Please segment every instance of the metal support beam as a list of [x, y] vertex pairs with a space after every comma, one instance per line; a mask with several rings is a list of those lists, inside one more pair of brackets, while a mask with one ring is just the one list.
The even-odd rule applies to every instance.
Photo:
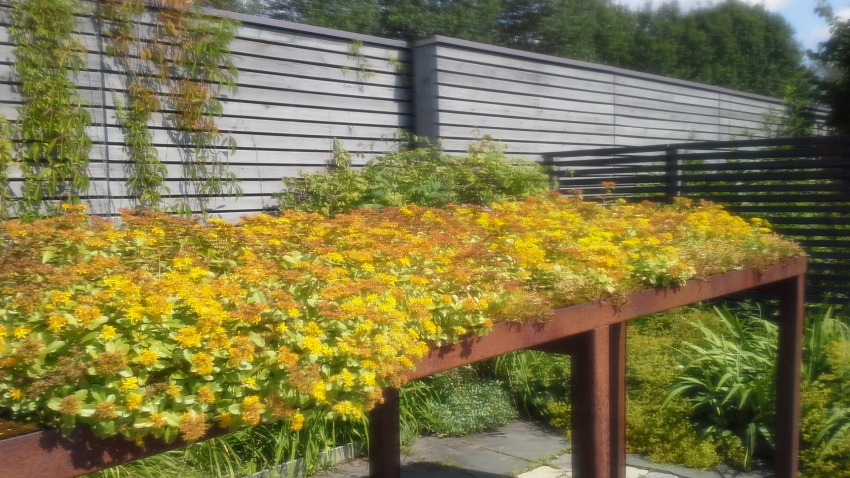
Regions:
[[801, 274], [776, 284], [773, 289], [779, 296], [779, 332], [776, 379], [775, 469], [775, 478], [797, 478], [800, 438], [801, 392], [801, 378], [804, 308], [804, 288], [805, 276]]
[[369, 416], [369, 478], [400, 478], [400, 438], [399, 415], [399, 390], [394, 388], [385, 388], [383, 392], [384, 402], [374, 407]]
[[573, 476], [577, 478], [625, 478], [625, 323], [618, 323], [578, 335], [571, 342], [573, 349], [571, 364], [572, 370], [572, 418]]
[[535, 350], [571, 355], [572, 383], [572, 422], [573, 476], [577, 478], [625, 478], [625, 411], [626, 323], [618, 323], [534, 347]]
[[610, 478], [625, 478], [626, 456], [626, 341], [626, 322], [609, 325], [609, 356], [610, 374], [609, 378], [610, 406]]
[[[751, 269], [735, 271], [689, 282], [680, 287], [661, 287], [631, 294], [626, 304], [603, 301], [588, 303], [557, 310], [553, 319], [544, 324], [499, 323], [487, 336], [466, 338], [459, 343], [435, 347], [408, 372], [407, 378], [412, 380], [513, 351], [531, 348], [573, 355], [573, 444], [576, 457], [574, 475], [578, 478], [623, 478], [625, 467], [625, 321], [672, 308], [755, 288], [780, 294], [780, 332], [777, 373], [776, 478], [796, 478], [799, 434], [803, 308], [803, 280], [806, 269], [806, 258], [797, 258], [761, 270]], [[3, 478], [74, 477], [163, 452], [185, 444], [178, 442], [168, 444], [152, 439], [139, 446], [120, 437], [101, 439], [94, 437], [88, 427], [82, 426], [68, 437], [62, 437], [58, 430], [47, 430], [0, 441], [0, 458], [16, 466], [3, 469]], [[398, 478], [400, 473], [399, 408], [398, 389], [384, 389], [384, 402], [370, 411], [370, 477], [375, 478]], [[205, 435], [206, 440], [227, 433], [227, 429], [213, 428]]]

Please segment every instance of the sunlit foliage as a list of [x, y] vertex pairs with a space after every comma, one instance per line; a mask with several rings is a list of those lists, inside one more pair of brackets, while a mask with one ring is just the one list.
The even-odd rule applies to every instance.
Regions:
[[456, 341], [468, 334], [485, 334], [498, 321], [546, 320], [554, 307], [625, 294], [654, 285], [680, 284], [687, 280], [741, 267], [764, 267], [802, 252], [795, 244], [771, 233], [764, 222], [742, 220], [711, 204], [599, 204], [553, 195], [480, 207], [427, 208], [412, 206], [362, 209], [330, 219], [317, 214], [291, 211], [278, 216], [248, 216], [236, 225], [215, 219], [204, 225], [158, 213], [124, 213], [121, 225], [85, 216], [80, 206], [68, 206], [64, 216], [27, 223], [14, 220], [0, 224], [0, 406], [15, 414], [69, 430], [78, 423], [89, 423], [98, 435], [196, 440], [212, 426], [231, 428], [281, 420], [297, 431], [310, 413], [357, 419], [380, 399], [381, 387], [401, 385], [406, 371], [435, 344]]

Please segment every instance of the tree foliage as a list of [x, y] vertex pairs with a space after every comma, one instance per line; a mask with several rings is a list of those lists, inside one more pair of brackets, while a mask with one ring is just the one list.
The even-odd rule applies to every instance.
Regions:
[[822, 76], [818, 82], [822, 102], [831, 107], [828, 119], [828, 124], [843, 133], [850, 133], [850, 20], [842, 21], [835, 15], [830, 5], [822, 0], [816, 10], [830, 25], [831, 37], [820, 45], [818, 52], [811, 55], [821, 68]]
[[768, 12], [762, 5], [753, 6], [738, 0], [730, 0], [705, 8], [684, 12], [675, 1], [662, 4], [659, 8], [633, 11], [611, 0], [268, 0], [264, 14], [276, 18], [391, 38], [412, 39], [437, 34], [616, 66], [781, 97], [786, 87], [800, 84], [807, 74], [799, 45], [793, 40], [793, 30], [780, 15]]

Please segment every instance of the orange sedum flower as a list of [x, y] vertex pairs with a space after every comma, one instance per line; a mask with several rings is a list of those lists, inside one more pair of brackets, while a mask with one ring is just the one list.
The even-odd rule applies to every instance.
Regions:
[[222, 428], [288, 419], [291, 431], [301, 430], [312, 415], [332, 413], [356, 419], [369, 410], [384, 387], [403, 383], [405, 371], [434, 346], [457, 341], [467, 334], [484, 334], [500, 321], [546, 321], [556, 308], [747, 267], [764, 267], [803, 253], [797, 245], [773, 233], [765, 221], [739, 219], [711, 203], [680, 201], [672, 205], [618, 203], [603, 205], [554, 195], [479, 207], [424, 208], [413, 205], [359, 210], [332, 218], [290, 210], [277, 217], [257, 214], [234, 224], [212, 218], [207, 225], [154, 212], [124, 212], [120, 224], [85, 216], [76, 206], [62, 216], [26, 223], [15, 220], [0, 223], [0, 360], [0, 405], [19, 417], [32, 409], [46, 420], [90, 424], [111, 420], [110, 428], [134, 441], [149, 435], [198, 439], [214, 421]]

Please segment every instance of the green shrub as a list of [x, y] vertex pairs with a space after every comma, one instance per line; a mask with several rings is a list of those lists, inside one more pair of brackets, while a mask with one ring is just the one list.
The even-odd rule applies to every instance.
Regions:
[[[742, 468], [749, 465], [755, 448], [751, 440], [753, 427], [766, 455], [770, 451], [768, 441], [758, 435], [760, 429], [769, 432], [774, 414], [772, 388], [776, 333], [775, 326], [762, 320], [757, 308], [743, 306], [732, 313], [727, 310], [716, 313], [698, 308], [682, 308], [633, 321], [628, 324], [627, 391], [627, 452], [646, 455], [655, 462], [675, 463], [704, 469], [724, 461]], [[804, 384], [802, 426], [801, 476], [805, 478], [850, 478], [850, 329], [845, 318], [833, 316], [829, 308], [808, 313], [804, 341]], [[531, 417], [542, 417], [569, 434], [571, 407], [569, 397], [570, 365], [569, 356], [530, 351], [520, 351], [476, 364], [477, 370], [484, 375], [505, 381], [522, 411]], [[676, 382], [693, 387], [680, 390], [662, 406]], [[706, 403], [714, 403], [718, 409], [707, 411], [701, 408]], [[721, 384], [719, 380], [727, 371], [736, 373]], [[731, 390], [731, 399], [723, 401]]]
[[[822, 374], [817, 381], [804, 384], [803, 397], [803, 407], [801, 420], [802, 446], [800, 457], [801, 478], [850, 478], [850, 432], [841, 426], [842, 418], [848, 417], [850, 410], [850, 397], [846, 392], [850, 381], [840, 375]], [[844, 348], [843, 355], [849, 355], [850, 341], [835, 342]]]
[[[677, 377], [677, 372], [688, 360], [674, 348], [684, 340], [701, 343], [701, 333], [691, 324], [702, 323], [717, 327], [720, 321], [712, 314], [698, 309], [686, 308], [634, 321], [628, 327], [627, 390], [627, 446], [630, 453], [646, 454], [655, 461], [678, 463], [697, 468], [705, 468], [722, 461], [717, 451], [718, 444], [711, 440], [700, 437], [689, 420], [689, 408], [685, 400], [676, 401], [679, 408], [662, 409], [661, 404], [666, 395], [666, 387]], [[569, 437], [571, 422], [570, 385], [570, 356], [525, 350], [512, 353], [476, 364], [476, 368], [485, 375], [506, 381], [520, 409], [528, 416], [545, 418], [552, 426], [564, 430]]]
[[518, 407], [528, 416], [544, 418], [550, 420], [557, 416], [559, 423], [568, 424], [570, 419], [564, 416], [564, 405], [568, 406], [570, 387], [570, 356], [527, 350], [521, 350], [478, 363], [474, 366], [481, 374], [506, 383]]
[[[668, 400], [679, 395], [687, 396], [692, 406], [691, 419], [704, 436], [709, 436], [716, 443], [718, 454], [726, 461], [745, 468], [750, 466], [753, 455], [762, 454], [768, 459], [771, 454], [771, 438], [775, 412], [774, 397], [777, 332], [776, 326], [750, 311], [734, 314], [724, 309], [717, 312], [724, 329], [713, 330], [703, 325], [699, 327], [704, 344], [687, 343], [694, 358], [672, 385]], [[804, 338], [803, 374], [804, 378], [801, 466], [803, 476], [814, 478], [847, 477], [846, 470], [850, 470], [850, 348], [850, 326], [841, 318], [833, 317], [831, 308], [823, 308], [808, 314]]]
[[680, 395], [687, 397], [693, 408], [692, 418], [702, 434], [720, 440], [736, 437], [742, 441], [746, 452], [741, 464], [746, 468], [750, 468], [751, 460], [757, 452], [767, 453], [773, 446], [772, 427], [775, 410], [774, 403], [775, 366], [776, 362], [778, 329], [776, 325], [757, 316], [740, 318], [726, 309], [715, 309], [726, 329], [721, 333], [716, 333], [703, 325], [697, 324], [708, 346], [686, 343], [696, 357], [685, 367], [682, 375], [673, 384], [665, 403]]
[[802, 476], [816, 478], [834, 477], [839, 478], [850, 478], [850, 326], [839, 317], [833, 317], [830, 309], [826, 309], [819, 314], [813, 315], [806, 329], [804, 356], [804, 380], [803, 407], [801, 423], [803, 443], [801, 458]]
[[645, 454], [652, 461], [660, 463], [676, 463], [695, 468], [704, 469], [723, 461], [717, 452], [717, 445], [715, 441], [699, 436], [688, 418], [690, 414], [690, 406], [684, 398], [676, 400], [666, 407], [662, 407], [659, 401], [662, 397], [660, 393], [651, 400], [632, 400], [627, 402], [627, 447], [630, 452]]
[[696, 468], [706, 468], [722, 461], [717, 442], [711, 438], [701, 436], [694, 428], [690, 418], [690, 405], [682, 398], [675, 400], [667, 407], [661, 406], [667, 394], [667, 388], [676, 378], [690, 358], [679, 351], [684, 340], [704, 346], [702, 335], [693, 324], [698, 324], [716, 331], [720, 325], [719, 320], [715, 315], [697, 308], [682, 308], [633, 321], [628, 325], [627, 372], [627, 451], [642, 454], [657, 462], [676, 463]]
[[530, 161], [505, 156], [502, 145], [486, 138], [480, 142], [470, 143], [468, 155], [457, 157], [445, 155], [438, 145], [428, 144], [424, 147], [407, 149], [404, 142], [399, 151], [386, 154], [371, 161], [361, 170], [352, 170], [350, 154], [337, 145], [333, 167], [326, 173], [302, 173], [299, 178], [283, 178], [287, 190], [277, 195], [281, 209], [294, 209], [333, 215], [363, 207], [376, 208], [409, 204], [434, 207], [440, 207], [449, 204], [475, 204], [486, 205], [498, 201], [523, 198], [549, 191], [549, 179], [543, 168]]
[[498, 381], [479, 378], [472, 369], [467, 367], [450, 371], [419, 381], [413, 382], [402, 388], [401, 399], [403, 414], [410, 414], [416, 417], [422, 431], [440, 436], [461, 436], [479, 432], [505, 425], [518, 416], [508, 393]]

